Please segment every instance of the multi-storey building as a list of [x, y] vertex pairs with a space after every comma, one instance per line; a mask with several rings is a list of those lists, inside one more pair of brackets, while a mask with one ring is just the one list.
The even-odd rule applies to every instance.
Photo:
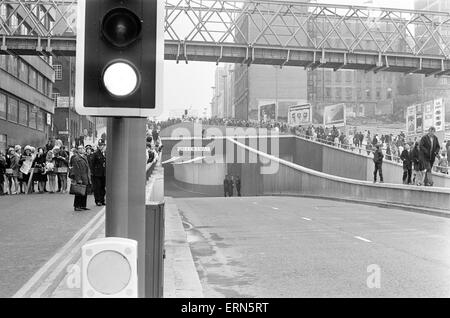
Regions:
[[211, 103], [211, 117], [228, 118], [234, 118], [235, 116], [233, 96], [234, 96], [234, 84], [233, 77], [234, 69], [233, 65], [227, 64], [228, 65], [217, 67], [215, 74], [215, 84], [213, 94], [213, 99]]
[[[306, 102], [307, 98], [307, 71], [297, 67], [284, 67], [268, 65], [245, 65], [236, 64], [234, 68], [233, 80], [234, 94], [234, 113], [236, 118], [250, 120], [261, 120], [260, 106], [275, 105], [275, 118], [279, 120], [287, 120], [288, 110], [288, 106]], [[246, 16], [241, 19], [239, 27], [240, 32], [236, 36], [238, 40], [242, 35], [249, 39], [255, 39], [261, 31], [259, 27], [271, 18], [270, 13], [266, 16], [262, 13], [258, 13], [251, 16]], [[271, 44], [276, 44], [277, 40], [275, 36], [267, 34], [259, 41], [267, 41]], [[296, 25], [296, 19], [291, 16], [285, 16], [283, 21], [287, 24]], [[298, 42], [306, 41], [306, 36], [299, 33], [293, 37]], [[271, 28], [274, 33], [280, 32], [281, 33], [285, 32], [284, 28], [273, 25]]]
[[[425, 101], [433, 99], [437, 97], [443, 97], [445, 102], [446, 116], [446, 121], [450, 123], [450, 77], [444, 77], [421, 77], [420, 78], [414, 77], [408, 82], [408, 86], [416, 87], [419, 94], [420, 101]], [[414, 4], [416, 10], [424, 10], [446, 12], [450, 12], [450, 0], [416, 0]], [[443, 46], [446, 45], [442, 42], [450, 43], [450, 29], [442, 29], [441, 27], [440, 33], [442, 37], [438, 38]], [[426, 54], [439, 54], [440, 50], [436, 43], [433, 41], [428, 41]], [[424, 41], [428, 39], [419, 39], [419, 41]], [[437, 19], [436, 23], [443, 22], [438, 20]]]
[[[0, 52], [0, 151], [4, 151], [7, 146], [16, 144], [38, 146], [43, 146], [52, 135], [54, 107], [52, 96], [54, 74], [50, 58], [34, 56], [14, 56], [4, 52]], [[0, 17], [6, 27], [23, 35], [29, 34], [30, 26], [21, 17], [26, 14], [21, 8], [14, 10], [7, 4], [0, 4]], [[54, 19], [42, 6], [36, 5], [32, 12], [40, 17], [41, 26], [48, 28]]]
[[[394, 100], [398, 91], [397, 87], [399, 79], [402, 75], [396, 73], [386, 72], [375, 73], [371, 72], [344, 69], [336, 71], [329, 69], [317, 69], [308, 72], [308, 100], [315, 106], [315, 110], [320, 113], [325, 105], [337, 103], [345, 103], [347, 110], [347, 116], [353, 116], [370, 117], [380, 114], [392, 114], [394, 110]], [[310, 36], [317, 41], [323, 40], [323, 35], [332, 33], [327, 42], [337, 46], [335, 48], [344, 48], [343, 40], [348, 44], [354, 42], [354, 34], [360, 34], [362, 27], [360, 21], [346, 21], [346, 27], [339, 28], [339, 35], [333, 32], [331, 23], [325, 20], [320, 23], [316, 23], [314, 26], [310, 25], [309, 30]], [[374, 33], [379, 35], [378, 41], [382, 42], [381, 36], [389, 37], [395, 30], [393, 25], [380, 23], [377, 27], [382, 32]], [[376, 43], [372, 38], [367, 36], [358, 44], [366, 50], [371, 50], [375, 52], [379, 50]], [[402, 45], [399, 41], [393, 45], [399, 46]]]

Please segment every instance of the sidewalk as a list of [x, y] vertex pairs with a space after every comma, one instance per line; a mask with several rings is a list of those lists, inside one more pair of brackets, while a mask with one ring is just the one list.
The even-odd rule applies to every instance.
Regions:
[[[166, 257], [164, 263], [164, 298], [203, 298], [202, 287], [198, 276], [182, 222], [176, 205], [171, 197], [165, 197], [165, 245]], [[80, 251], [78, 248], [76, 262], [71, 263], [73, 266], [67, 266], [65, 275], [59, 282], [55, 290], [51, 293], [50, 297], [55, 298], [81, 298], [81, 293], [79, 271], [81, 267]], [[101, 238], [105, 236], [104, 225], [104, 214], [100, 226], [100, 231], [95, 232], [90, 239]]]

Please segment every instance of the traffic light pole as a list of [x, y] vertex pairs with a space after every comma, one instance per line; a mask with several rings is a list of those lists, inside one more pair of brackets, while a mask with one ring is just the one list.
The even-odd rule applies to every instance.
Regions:
[[138, 241], [138, 297], [145, 297], [145, 286], [144, 282], [145, 276], [145, 218], [146, 208], [145, 204], [146, 162], [145, 126], [146, 118], [124, 118], [110, 117], [107, 124], [107, 138], [106, 195], [106, 219], [105, 230], [106, 237], [120, 237], [133, 239]]

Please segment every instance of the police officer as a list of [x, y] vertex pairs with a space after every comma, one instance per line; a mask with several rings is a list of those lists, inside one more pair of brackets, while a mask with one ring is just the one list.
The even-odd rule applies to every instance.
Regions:
[[92, 173], [92, 179], [95, 202], [97, 206], [106, 205], [105, 201], [106, 187], [106, 158], [104, 153], [105, 147], [104, 141], [100, 140], [98, 144], [97, 150], [91, 155]]

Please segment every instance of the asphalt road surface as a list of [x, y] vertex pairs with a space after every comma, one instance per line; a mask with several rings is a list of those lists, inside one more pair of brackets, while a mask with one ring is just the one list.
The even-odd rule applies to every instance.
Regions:
[[205, 297], [450, 297], [450, 219], [400, 210], [326, 200], [291, 197], [234, 197], [230, 198], [180, 198], [174, 199], [181, 213], [204, 291]]
[[93, 210], [80, 212], [73, 212], [73, 196], [66, 194], [32, 194], [24, 195], [0, 196], [0, 297], [12, 297], [31, 277], [42, 266], [87, 223], [101, 208], [94, 205], [92, 196], [88, 196], [88, 207]]

